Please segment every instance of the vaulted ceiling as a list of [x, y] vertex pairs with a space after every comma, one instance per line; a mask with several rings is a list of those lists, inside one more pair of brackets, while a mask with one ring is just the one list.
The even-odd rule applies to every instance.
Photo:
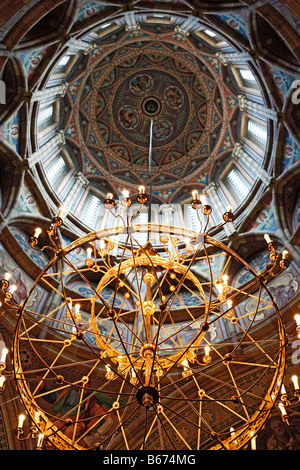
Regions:
[[[297, 89], [300, 66], [300, 4], [297, 0], [277, 1], [139, 1], [25, 0], [21, 1], [3, 0], [0, 16], [0, 77], [6, 85], [5, 100], [0, 99], [0, 274], [10, 270], [19, 287], [18, 300], [25, 300], [32, 283], [49, 260], [49, 252], [38, 254], [28, 247], [27, 239], [33, 232], [37, 219], [46, 227], [66, 197], [63, 189], [72, 187], [71, 175], [81, 173], [84, 182], [80, 200], [67, 215], [62, 231], [63, 243], [70, 244], [76, 234], [88, 233], [90, 227], [82, 221], [85, 198], [91, 189], [102, 201], [109, 191], [118, 197], [126, 186], [135, 195], [141, 184], [153, 189], [153, 202], [178, 205], [190, 202], [192, 190], [206, 191], [217, 208], [234, 202], [235, 220], [230, 228], [217, 228], [213, 232], [260, 271], [266, 266], [268, 252], [263, 235], [268, 231], [280, 247], [289, 249], [292, 262], [287, 272], [273, 288], [275, 299], [281, 309], [288, 334], [294, 339], [295, 325], [293, 316], [299, 309], [300, 261], [299, 238], [299, 159], [300, 153], [299, 120], [300, 112]], [[15, 414], [23, 408], [16, 399], [16, 390], [11, 382], [1, 400], [1, 449], [32, 448], [30, 441], [18, 442], [14, 434]], [[62, 148], [68, 168], [59, 188], [50, 182], [46, 168], [58, 147]], [[237, 198], [237, 190], [225, 183], [225, 176], [236, 162], [248, 185], [246, 194]], [[7, 311], [0, 319], [0, 331], [3, 341], [11, 347], [16, 314]], [[247, 122], [250, 118], [264, 124], [268, 138], [261, 144], [247, 135]], [[48, 127], [39, 127], [37, 121], [44, 106], [55, 101], [54, 120]], [[261, 435], [260, 448], [269, 448], [272, 423], [279, 419], [276, 413]], [[298, 365], [292, 359], [294, 343], [287, 344], [288, 359], [287, 378], [295, 373]], [[133, 421], [130, 425], [132, 441], [143, 435], [142, 421]], [[242, 81], [240, 69], [251, 71], [254, 81]], [[212, 424], [216, 418], [216, 409], [208, 407], [206, 417]], [[24, 346], [24, 364], [35, 360]], [[299, 430], [299, 407], [294, 407], [295, 427]], [[150, 129], [151, 121], [153, 125], [152, 153], [149, 161]], [[78, 250], [73, 256], [77, 263], [83, 262], [84, 254]], [[152, 436], [148, 445], [154, 449], [159, 445], [157, 436]], [[240, 142], [246, 152], [235, 155]], [[225, 411], [224, 419], [228, 428], [232, 423]], [[292, 395], [292, 386], [287, 379], [286, 387]], [[186, 424], [186, 435], [193, 432]], [[170, 438], [176, 446], [176, 434]], [[48, 146], [54, 140], [57, 147]], [[221, 192], [214, 193], [215, 185]], [[51, 94], [56, 86], [57, 95]], [[220, 389], [220, 394], [230, 391]]]

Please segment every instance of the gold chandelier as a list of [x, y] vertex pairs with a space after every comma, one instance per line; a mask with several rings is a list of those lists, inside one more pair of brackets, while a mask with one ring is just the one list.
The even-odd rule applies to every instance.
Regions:
[[[104, 206], [122, 223], [114, 227], [92, 232], [63, 247], [59, 228], [63, 222], [62, 210], [46, 230], [48, 242], [41, 246], [40, 237], [42, 230], [38, 228], [29, 240], [31, 247], [52, 254], [51, 260], [39, 275], [22, 305], [15, 304], [8, 278], [2, 280], [1, 301], [2, 308], [15, 308], [18, 316], [13, 345], [13, 376], [26, 409], [29, 429], [26, 433], [25, 414], [19, 417], [16, 432], [19, 439], [35, 438], [37, 450], [44, 445], [61, 449], [136, 449], [221, 449], [234, 450], [244, 448], [250, 442], [255, 448], [255, 436], [266, 420], [281, 393], [286, 361], [286, 336], [280, 313], [267, 286], [270, 281], [289, 266], [288, 251], [278, 253], [276, 244], [267, 236], [269, 262], [263, 272], [258, 273], [233, 250], [211, 236], [208, 227], [212, 208], [193, 191], [192, 208], [205, 219], [204, 229], [200, 232], [179, 227], [153, 223], [137, 224], [133, 221], [147, 202], [144, 186], [140, 188], [137, 201], [141, 208], [130, 217], [129, 211], [132, 201], [127, 190], [120, 203], [126, 212], [124, 218], [115, 212], [116, 203], [109, 193]], [[247, 280], [240, 285], [230, 275], [242, 269], [248, 271]], [[228, 210], [223, 216], [224, 224], [234, 221], [232, 211]], [[81, 265], [74, 255], [82, 249], [87, 254]], [[285, 402], [281, 400], [279, 409], [286, 420]], [[143, 233], [147, 235], [147, 241], [140, 245], [138, 236]], [[5, 351], [2, 355], [2, 378], [5, 377]], [[40, 306], [39, 299], [46, 293], [48, 299]], [[24, 348], [30, 357], [30, 361], [24, 361]], [[295, 393], [299, 400], [299, 387], [297, 383]]]

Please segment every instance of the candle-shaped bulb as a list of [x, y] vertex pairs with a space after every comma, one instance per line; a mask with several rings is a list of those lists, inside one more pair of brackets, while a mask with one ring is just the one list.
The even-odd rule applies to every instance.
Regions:
[[265, 234], [264, 237], [267, 243], [268, 244], [272, 243], [272, 241], [269, 235], [270, 234]]
[[228, 280], [229, 276], [225, 274], [225, 276], [224, 274], [222, 278], [224, 283], [226, 286], [228, 284]]
[[139, 189], [139, 193], [141, 194], [145, 194], [145, 187], [144, 186], [140, 186]]
[[204, 351], [205, 349], [205, 355], [207, 355], [208, 356], [210, 352], [210, 347], [209, 346], [205, 346]]
[[75, 304], [75, 313], [77, 313], [77, 315], [80, 311], [80, 304]]
[[34, 233], [34, 237], [37, 238], [38, 238], [42, 231], [42, 229], [40, 228], [36, 228]]
[[279, 403], [279, 404], [278, 406], [283, 417], [288, 415], [287, 414], [287, 413], [285, 408], [283, 404], [284, 403]]
[[24, 420], [25, 420], [25, 416], [26, 415], [23, 414], [19, 415], [18, 420], [18, 428], [21, 429], [23, 428]]
[[9, 291], [12, 295], [17, 289], [17, 286], [16, 285], [12, 285], [9, 290]]
[[223, 284], [221, 283], [217, 283], [219, 284], [216, 284], [217, 289], [220, 294], [223, 292]]
[[2, 389], [3, 392], [3, 389], [6, 378], [5, 376], [0, 376], [0, 390]]
[[253, 437], [252, 436], [251, 443], [251, 448], [252, 450], [256, 450], [256, 437], [255, 437], [253, 432], [251, 432], [251, 434]]
[[123, 197], [125, 198], [129, 198], [129, 191], [125, 189], [123, 191]]
[[291, 379], [292, 379], [294, 386], [295, 390], [299, 390], [299, 381], [297, 376], [295, 375], [293, 375]]
[[197, 190], [193, 190], [192, 193], [193, 200], [198, 200], [199, 199], [198, 192]]
[[1, 364], [5, 364], [6, 360], [6, 357], [8, 353], [8, 349], [7, 348], [3, 348], [2, 350], [0, 362]]
[[111, 193], [107, 193], [107, 194], [106, 198], [112, 200], [113, 198], [113, 194]]
[[58, 217], [61, 218], [62, 218], [63, 215], [65, 210], [64, 206], [62, 206], [59, 208]]
[[88, 249], [87, 247], [87, 259], [91, 259], [92, 250], [93, 249], [89, 247]]
[[231, 208], [233, 207], [229, 206], [227, 208], [227, 212], [230, 212], [231, 213], [233, 209]]
[[283, 250], [282, 253], [282, 259], [285, 260], [286, 260], [289, 254], [288, 250]]
[[230, 299], [228, 299], [227, 302], [228, 309], [231, 309], [232, 307], [232, 300]]
[[9, 281], [10, 277], [11, 279], [11, 274], [9, 273], [5, 273], [4, 278], [6, 281]]
[[41, 434], [38, 435], [37, 442], [37, 448], [41, 448], [43, 443], [44, 436], [45, 435], [41, 433]]
[[281, 394], [284, 395], [286, 395], [286, 390], [284, 384], [282, 384], [281, 390]]
[[294, 317], [295, 321], [296, 321], [297, 327], [300, 327], [300, 315], [298, 314], [297, 313]]

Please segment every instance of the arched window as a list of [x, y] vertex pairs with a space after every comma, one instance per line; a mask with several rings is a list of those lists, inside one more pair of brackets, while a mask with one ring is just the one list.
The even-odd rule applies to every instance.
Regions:
[[53, 119], [54, 111], [54, 105], [52, 102], [52, 104], [41, 109], [39, 112], [37, 121], [38, 127], [44, 126], [47, 123]]
[[52, 161], [46, 169], [46, 174], [50, 184], [54, 187], [59, 178], [66, 168], [66, 163], [63, 157], [59, 153]]
[[92, 228], [96, 228], [100, 207], [102, 202], [100, 198], [96, 195], [94, 193], [90, 192], [88, 196], [82, 212], [81, 221], [87, 226]]
[[247, 126], [247, 131], [250, 136], [255, 138], [258, 141], [263, 144], [265, 144], [267, 140], [267, 129], [257, 122], [252, 120], [253, 119], [248, 119]]

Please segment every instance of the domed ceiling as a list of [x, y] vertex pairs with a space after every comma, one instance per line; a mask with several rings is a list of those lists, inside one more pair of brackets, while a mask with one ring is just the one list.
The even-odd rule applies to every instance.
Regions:
[[[232, 151], [238, 134], [240, 115], [238, 102], [239, 88], [229, 68], [224, 67], [216, 56], [217, 51], [209, 44], [192, 34], [180, 41], [174, 31], [160, 25], [158, 34], [157, 29], [148, 25], [138, 30], [138, 37], [122, 28], [107, 35], [100, 46], [95, 45], [91, 55], [81, 54], [67, 77], [68, 90], [62, 101], [61, 126], [65, 135], [67, 148], [78, 169], [105, 195], [109, 190], [118, 195], [124, 187], [136, 192], [139, 185], [152, 186], [154, 198], [159, 201], [182, 202], [190, 197], [191, 189], [204, 187], [212, 181], [216, 172]], [[149, 153], [151, 122], [152, 134], [151, 173], [149, 166]]]

